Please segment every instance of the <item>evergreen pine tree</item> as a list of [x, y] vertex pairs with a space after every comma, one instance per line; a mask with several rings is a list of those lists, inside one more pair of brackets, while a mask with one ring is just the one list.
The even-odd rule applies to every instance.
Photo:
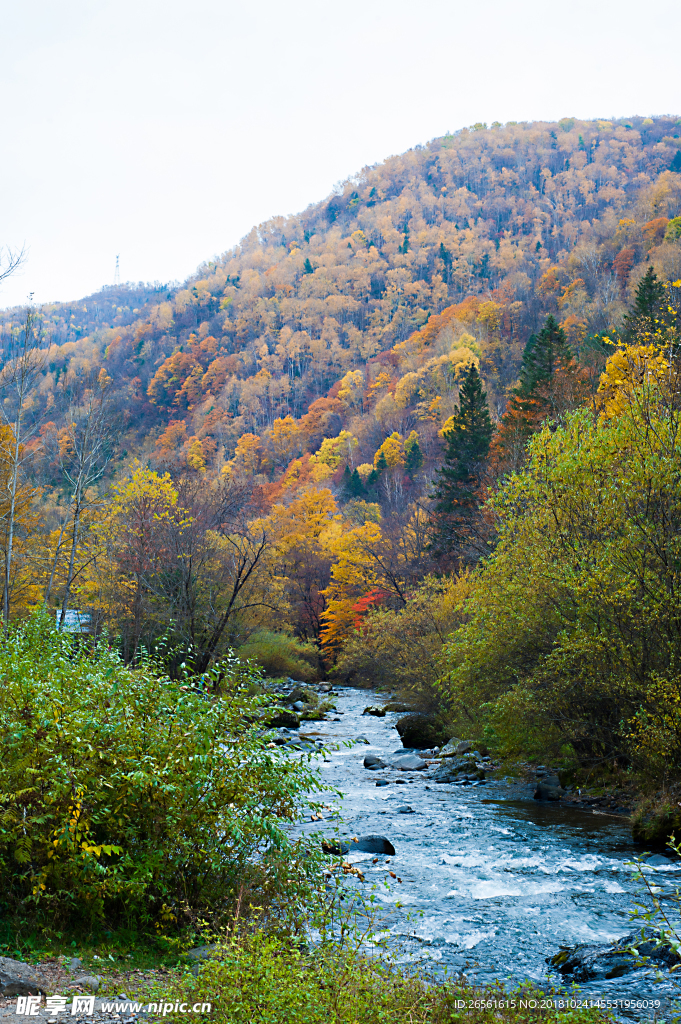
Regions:
[[365, 493], [365, 488], [361, 478], [356, 468], [349, 475], [349, 479], [346, 485], [346, 492], [350, 497], [355, 498], [362, 497]]
[[405, 470], [411, 476], [420, 469], [423, 463], [423, 456], [420, 447], [418, 434], [413, 430], [405, 442]]
[[304, 261], [303, 270], [304, 274], [313, 274], [314, 270], [308, 256]]
[[488, 455], [494, 430], [481, 380], [475, 364], [470, 364], [459, 393], [459, 405], [455, 411], [452, 424], [445, 434], [446, 448], [442, 467], [438, 470], [434, 498], [435, 537], [432, 546], [441, 553], [451, 552], [464, 546], [470, 531], [471, 520], [476, 513], [479, 502], [476, 492], [480, 485], [483, 466]]
[[658, 280], [655, 270], [651, 264], [639, 282], [630, 316], [635, 317], [648, 317], [655, 314], [664, 295], [664, 284]]
[[381, 449], [378, 454], [378, 457], [375, 464], [375, 468], [374, 472], [379, 474], [388, 469], [387, 462], [383, 450]]
[[661, 312], [662, 301], [665, 291], [664, 284], [659, 280], [651, 264], [639, 282], [633, 305], [624, 318], [624, 340], [631, 340], [640, 329], [645, 329], [651, 319]]
[[531, 335], [523, 353], [519, 384], [515, 394], [521, 399], [529, 399], [533, 397], [538, 387], [551, 381], [558, 366], [568, 364], [573, 357], [564, 332], [553, 316], [548, 315], [538, 335]]
[[677, 150], [672, 161], [670, 165], [670, 170], [677, 173], [681, 172], [681, 150]]

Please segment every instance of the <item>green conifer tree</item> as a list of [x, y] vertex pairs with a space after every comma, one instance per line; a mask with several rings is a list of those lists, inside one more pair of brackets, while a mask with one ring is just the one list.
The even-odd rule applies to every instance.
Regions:
[[434, 538], [431, 546], [440, 554], [451, 553], [464, 547], [479, 504], [478, 490], [494, 430], [487, 404], [487, 396], [475, 364], [470, 364], [459, 393], [459, 404], [455, 411], [452, 424], [445, 434], [446, 447], [443, 464], [438, 471], [434, 495]]
[[532, 399], [538, 387], [543, 384], [548, 384], [553, 377], [558, 365], [567, 365], [573, 358], [564, 332], [553, 316], [548, 315], [538, 335], [531, 335], [523, 352], [519, 384], [515, 392], [519, 399]]
[[384, 452], [380, 449], [376, 462], [374, 471], [377, 475], [385, 471], [388, 467]]
[[665, 291], [664, 284], [658, 279], [654, 268], [650, 265], [638, 284], [633, 305], [624, 318], [624, 340], [630, 341], [639, 331], [646, 329], [652, 319], [661, 313], [662, 301]]
[[350, 498], [357, 498], [365, 495], [365, 488], [361, 478], [356, 468], [350, 473], [347, 467], [343, 479], [343, 484], [346, 495]]
[[418, 434], [413, 430], [405, 442], [405, 470], [412, 477], [421, 467], [423, 463], [423, 455], [420, 447]]

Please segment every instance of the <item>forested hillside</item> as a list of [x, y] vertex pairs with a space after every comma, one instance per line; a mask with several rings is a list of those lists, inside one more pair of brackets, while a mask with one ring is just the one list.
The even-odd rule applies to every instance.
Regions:
[[[455, 313], [446, 341], [427, 337], [427, 357], [443, 357], [463, 333], [478, 346], [493, 415], [502, 414], [508, 388], [516, 381], [523, 344], [549, 311], [557, 315], [577, 349], [586, 333], [607, 329], [623, 312], [630, 293], [650, 257], [665, 277], [678, 275], [678, 247], [664, 240], [667, 221], [681, 213], [681, 142], [676, 118], [634, 118], [629, 121], [478, 125], [363, 170], [330, 197], [294, 217], [275, 218], [253, 229], [240, 245], [202, 268], [181, 289], [108, 289], [81, 302], [44, 308], [47, 335], [54, 345], [42, 389], [47, 396], [68, 366], [105, 365], [123, 401], [131, 430], [130, 449], [145, 446], [145, 456], [170, 420], [183, 423], [187, 441], [172, 447], [180, 462], [196, 436], [204, 443], [208, 463], [232, 458], [239, 436], [257, 432], [271, 460], [265, 435], [277, 418], [302, 416], [349, 371], [362, 371], [361, 399], [382, 371], [393, 394], [398, 380], [428, 362], [396, 348], [443, 309], [469, 301]], [[380, 409], [378, 428], [367, 441], [366, 455], [383, 428], [405, 419]], [[402, 388], [399, 395], [415, 424], [425, 416]], [[5, 336], [15, 318], [12, 311], [2, 319]], [[349, 411], [336, 405], [332, 412], [346, 422]]]
[[[11, 616], [45, 600], [55, 608], [76, 604], [120, 634], [128, 658], [172, 627], [174, 640], [206, 665], [232, 642], [274, 671], [328, 672], [370, 609], [403, 609], [424, 577], [472, 565], [495, 543], [494, 517], [478, 511], [491, 487], [524, 464], [527, 440], [546, 417], [559, 417], [592, 400], [607, 358], [606, 334], [622, 329], [637, 294], [681, 277], [681, 119], [663, 118], [472, 126], [363, 170], [302, 214], [268, 220], [182, 285], [110, 287], [81, 301], [2, 313], [0, 333], [5, 358], [7, 479], [14, 495], [5, 547], [5, 610]], [[29, 387], [19, 396], [12, 373], [23, 353], [30, 363]]]

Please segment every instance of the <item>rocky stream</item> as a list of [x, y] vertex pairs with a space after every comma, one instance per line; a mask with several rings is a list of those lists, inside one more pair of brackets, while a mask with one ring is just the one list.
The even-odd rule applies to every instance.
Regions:
[[[580, 998], [603, 998], [617, 1003], [617, 1015], [650, 1018], [664, 1012], [675, 989], [666, 971], [663, 983], [653, 980], [658, 964], [637, 968], [616, 943], [635, 929], [629, 917], [638, 891], [630, 861], [644, 852], [633, 844], [627, 818], [595, 812], [589, 807], [570, 807], [559, 799], [535, 799], [536, 783], [505, 777], [493, 770], [473, 772], [465, 783], [436, 781], [444, 762], [428, 755], [413, 757], [409, 768], [394, 724], [402, 716], [389, 712], [383, 718], [363, 713], [370, 701], [368, 692], [344, 687], [336, 690], [334, 710], [322, 721], [304, 721], [298, 730], [280, 732], [294, 750], [325, 746], [327, 752], [320, 766], [324, 781], [342, 792], [342, 799], [329, 795], [322, 821], [305, 823], [303, 830], [320, 832], [344, 854], [344, 862], [363, 874], [362, 891], [373, 892], [379, 909], [374, 934], [385, 939], [391, 956], [400, 963], [423, 962], [437, 974], [462, 974], [479, 986], [499, 980], [513, 987], [529, 980], [543, 988], [579, 985]], [[656, 855], [648, 867], [660, 887], [674, 889], [681, 870], [681, 863]], [[351, 842], [366, 836], [385, 837], [387, 853], [376, 853], [380, 846]]]

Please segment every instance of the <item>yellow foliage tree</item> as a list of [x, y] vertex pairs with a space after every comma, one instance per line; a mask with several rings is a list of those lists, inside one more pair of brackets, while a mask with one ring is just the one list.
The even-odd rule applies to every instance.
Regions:
[[402, 435], [397, 432], [393, 432], [383, 443], [376, 452], [374, 458], [374, 468], [379, 468], [382, 455], [388, 468], [394, 469], [405, 464], [404, 449], [404, 440]]
[[285, 466], [299, 453], [301, 445], [301, 430], [295, 419], [290, 414], [283, 418], [278, 418], [274, 420], [272, 428], [265, 433], [275, 465]]
[[323, 618], [324, 625], [320, 635], [325, 652], [334, 657], [342, 646], [345, 639], [352, 631], [355, 617], [353, 607], [359, 597], [377, 585], [379, 578], [374, 561], [366, 556], [366, 548], [378, 545], [382, 539], [381, 526], [368, 519], [363, 524], [332, 539], [331, 546], [335, 559], [331, 572], [331, 580], [325, 592], [327, 606]]
[[197, 437], [192, 437], [189, 442], [189, 446], [186, 457], [187, 465], [192, 469], [198, 472], [205, 472], [206, 468], [206, 464], [204, 452], [201, 440]]
[[601, 378], [597, 394], [597, 401], [602, 415], [611, 418], [621, 415], [637, 398], [637, 389], [646, 383], [663, 383], [669, 372], [669, 364], [659, 347], [653, 344], [647, 345], [626, 345], [616, 350], [608, 360]]
[[237, 443], [234, 458], [224, 468], [245, 476], [253, 475], [259, 471], [262, 454], [262, 447], [260, 438], [257, 434], [247, 433], [240, 437]]

